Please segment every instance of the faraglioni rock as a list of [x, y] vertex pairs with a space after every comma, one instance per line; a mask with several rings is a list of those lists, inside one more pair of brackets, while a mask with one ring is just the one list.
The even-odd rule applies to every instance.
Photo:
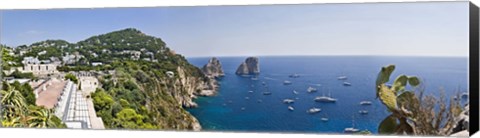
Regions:
[[209, 77], [216, 78], [224, 76], [224, 72], [222, 68], [222, 66], [220, 62], [217, 58], [213, 57], [214, 58], [211, 58], [207, 64], [203, 66], [202, 70], [205, 75]]
[[237, 75], [253, 75], [258, 74], [260, 73], [259, 64], [259, 59], [256, 57], [249, 57], [244, 61], [246, 62], [241, 63], [236, 72]]

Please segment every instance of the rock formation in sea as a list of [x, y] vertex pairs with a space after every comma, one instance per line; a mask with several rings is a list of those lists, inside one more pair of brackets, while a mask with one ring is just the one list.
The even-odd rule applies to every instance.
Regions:
[[202, 71], [207, 77], [217, 78], [220, 77], [224, 76], [224, 72], [222, 68], [222, 66], [220, 62], [217, 58], [213, 57], [214, 58], [211, 58], [207, 64], [203, 66]]
[[236, 74], [239, 75], [253, 75], [258, 74], [260, 73], [259, 64], [259, 59], [256, 57], [248, 57], [245, 61], [244, 63], [243, 61], [237, 69]]

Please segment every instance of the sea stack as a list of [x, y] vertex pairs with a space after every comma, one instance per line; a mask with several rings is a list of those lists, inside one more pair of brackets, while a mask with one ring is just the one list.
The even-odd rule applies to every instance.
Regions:
[[211, 58], [207, 64], [203, 66], [202, 70], [203, 72], [206, 76], [216, 78], [224, 76], [224, 72], [222, 68], [222, 66], [220, 62], [217, 58], [213, 57], [214, 58]]
[[259, 74], [260, 72], [259, 65], [259, 61], [257, 57], [249, 57], [245, 60], [246, 61], [241, 63], [236, 72], [237, 75], [252, 75]]

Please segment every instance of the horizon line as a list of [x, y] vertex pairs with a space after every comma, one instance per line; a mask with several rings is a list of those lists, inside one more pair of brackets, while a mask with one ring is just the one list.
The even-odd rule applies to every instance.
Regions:
[[232, 55], [224, 56], [226, 55], [218, 56], [184, 56], [187, 58], [203, 58], [222, 57], [282, 57], [286, 56], [299, 57], [309, 57], [324, 56], [328, 57], [329, 56], [333, 57], [336, 56], [344, 56], [366, 57], [427, 57], [454, 58], [469, 58], [469, 56], [465, 56], [449, 55], [368, 55], [360, 54], [356, 55], [334, 54], [327, 54], [323, 55]]

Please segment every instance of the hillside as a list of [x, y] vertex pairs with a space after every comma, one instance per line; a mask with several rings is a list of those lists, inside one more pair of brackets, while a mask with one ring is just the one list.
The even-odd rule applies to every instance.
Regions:
[[[75, 43], [71, 43], [61, 40], [49, 40], [36, 43], [16, 49], [16, 54], [23, 50], [28, 52], [18, 58], [29, 56], [38, 57], [44, 59], [62, 59], [62, 65], [58, 69], [65, 72], [72, 71], [93, 71], [97, 74], [102, 86], [98, 91], [90, 96], [94, 101], [96, 111], [98, 116], [102, 117], [106, 128], [147, 129], [169, 129], [182, 130], [186, 129], [197, 130], [201, 128], [197, 120], [184, 109], [197, 106], [192, 100], [198, 95], [206, 95], [201, 92], [210, 90], [216, 87], [216, 80], [205, 76], [200, 69], [191, 64], [181, 55], [174, 52], [159, 38], [147, 35], [136, 29], [129, 28], [122, 30], [116, 31], [91, 37], [85, 40]], [[94, 66], [92, 62], [100, 62], [104, 64]], [[173, 73], [173, 76], [169, 76], [168, 72]], [[38, 55], [43, 51], [44, 54]]]

